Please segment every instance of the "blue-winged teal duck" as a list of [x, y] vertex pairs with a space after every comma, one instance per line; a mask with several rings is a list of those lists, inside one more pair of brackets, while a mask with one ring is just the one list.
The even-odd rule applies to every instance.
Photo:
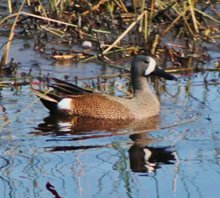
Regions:
[[105, 94], [97, 93], [87, 90], [85, 90], [75, 85], [62, 81], [55, 79], [55, 83], [53, 86], [53, 88], [59, 91], [66, 91], [66, 95], [62, 97], [55, 95], [51, 93], [45, 94], [37, 90], [33, 90], [35, 93], [41, 100], [45, 107], [49, 109], [51, 113], [63, 113], [67, 114], [71, 116], [79, 116], [95, 118], [101, 119], [122, 120], [139, 120], [148, 118], [159, 114], [160, 108], [160, 104], [157, 98], [151, 91], [146, 78], [151, 75], [156, 75], [164, 78], [170, 80], [176, 80], [176, 78], [156, 66], [156, 62], [153, 58], [148, 56], [139, 55], [133, 58], [131, 65], [131, 71], [130, 69], [132, 88], [133, 86], [134, 95], [131, 99], [127, 99], [119, 97], [112, 96]]

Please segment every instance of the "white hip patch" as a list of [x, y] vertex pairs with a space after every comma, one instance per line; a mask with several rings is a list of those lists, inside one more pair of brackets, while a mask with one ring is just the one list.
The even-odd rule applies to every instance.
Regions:
[[58, 104], [58, 109], [61, 110], [71, 110], [71, 105], [72, 107], [71, 102], [72, 104], [72, 99], [70, 98], [65, 98], [61, 100]]

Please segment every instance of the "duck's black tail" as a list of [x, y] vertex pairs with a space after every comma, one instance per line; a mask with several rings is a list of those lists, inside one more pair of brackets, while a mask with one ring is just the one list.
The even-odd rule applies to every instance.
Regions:
[[61, 97], [56, 95], [52, 93], [40, 91], [32, 88], [31, 89], [35, 94], [35, 95], [39, 97], [42, 103], [46, 108], [52, 112], [58, 111], [57, 110], [57, 106], [58, 102], [62, 99]]
[[56, 78], [52, 78], [52, 79], [54, 82], [50, 87], [54, 89], [50, 91], [43, 91], [37, 90], [32, 88], [32, 90], [35, 94], [35, 95], [39, 97], [44, 106], [52, 112], [58, 111], [57, 110], [57, 105], [60, 101], [63, 98], [67, 96], [80, 94], [91, 93], [94, 91], [90, 90], [89, 90], [81, 88], [76, 85], [66, 82]]

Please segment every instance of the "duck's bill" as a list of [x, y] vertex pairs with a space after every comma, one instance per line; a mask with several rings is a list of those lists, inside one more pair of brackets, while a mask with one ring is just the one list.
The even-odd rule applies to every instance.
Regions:
[[153, 73], [152, 74], [157, 76], [160, 77], [161, 77], [168, 80], [177, 80], [177, 78], [176, 77], [172, 75], [157, 67], [156, 67]]

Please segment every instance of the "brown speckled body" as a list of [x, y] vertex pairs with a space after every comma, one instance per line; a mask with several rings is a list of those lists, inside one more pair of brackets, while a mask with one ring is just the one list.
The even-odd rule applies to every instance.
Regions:
[[103, 94], [96, 94], [98, 93], [80, 95], [76, 96], [71, 96], [72, 101], [72, 105], [70, 114], [75, 115], [79, 115], [79, 116], [99, 118], [105, 119], [130, 120], [138, 120], [143, 119], [157, 115], [159, 112], [160, 107], [159, 102], [155, 96], [150, 91], [147, 86], [146, 90], [142, 91], [142, 93], [138, 93], [137, 95], [130, 99], [126, 99], [118, 97], [111, 96]]
[[97, 94], [85, 94], [87, 95], [74, 96], [70, 97], [72, 98], [72, 109], [71, 113], [74, 115], [79, 115], [85, 117], [90, 117], [108, 119], [126, 119], [133, 120], [134, 116], [127, 107], [120, 102], [122, 100], [118, 100], [113, 97], [107, 95]]

